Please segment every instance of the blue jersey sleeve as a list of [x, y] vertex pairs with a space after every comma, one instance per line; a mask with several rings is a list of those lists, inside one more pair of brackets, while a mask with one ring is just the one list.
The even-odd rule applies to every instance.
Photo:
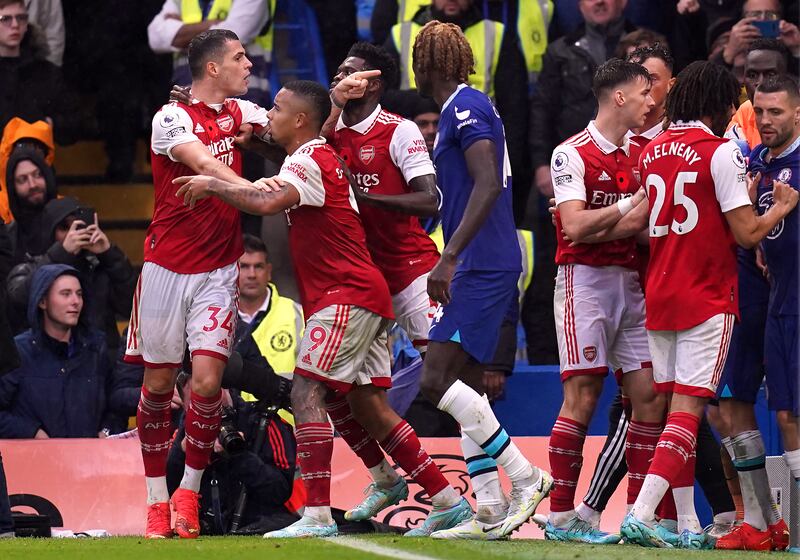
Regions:
[[499, 117], [495, 116], [491, 103], [488, 99], [476, 99], [474, 95], [464, 107], [454, 103], [454, 123], [456, 134], [461, 150], [465, 152], [470, 146], [479, 140], [486, 139], [497, 142], [495, 126]]

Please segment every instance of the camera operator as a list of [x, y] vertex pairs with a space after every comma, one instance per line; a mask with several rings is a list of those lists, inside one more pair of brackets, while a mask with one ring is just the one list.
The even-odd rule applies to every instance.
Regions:
[[[223, 411], [220, 434], [209, 464], [203, 475], [201, 486], [200, 520], [202, 534], [229, 534], [236, 517], [240, 533], [253, 534], [284, 527], [297, 520], [297, 516], [286, 509], [284, 504], [292, 494], [296, 460], [296, 444], [292, 427], [277, 415], [277, 407], [266, 404], [275, 401], [245, 402], [235, 390], [223, 390]], [[168, 461], [167, 480], [170, 494], [178, 487], [182, 476], [185, 454], [184, 429], [181, 427], [170, 450]], [[240, 509], [243, 488], [246, 493], [244, 508]], [[256, 393], [257, 397], [270, 396]]]

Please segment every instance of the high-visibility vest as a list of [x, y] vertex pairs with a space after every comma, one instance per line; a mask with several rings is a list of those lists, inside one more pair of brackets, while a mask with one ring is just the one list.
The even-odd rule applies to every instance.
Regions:
[[533, 83], [537, 74], [541, 71], [543, 58], [548, 43], [547, 32], [553, 12], [553, 0], [519, 0], [519, 11], [517, 21], [517, 29], [521, 48], [524, 56], [529, 78], [529, 83]]
[[[204, 19], [199, 0], [181, 0], [181, 18], [183, 22], [188, 24], [199, 23], [205, 19], [222, 20], [226, 19], [230, 11], [233, 0], [214, 0], [208, 13]], [[258, 54], [270, 60], [273, 48], [273, 30], [274, 26], [270, 24], [266, 32], [262, 35], [255, 38], [253, 42], [257, 47], [254, 52], [251, 45], [247, 45], [250, 55]], [[276, 0], [269, 0], [269, 9], [270, 19], [274, 15], [275, 11]]]
[[400, 23], [411, 21], [419, 10], [432, 4], [432, 0], [398, 0], [398, 13], [397, 22]]
[[[468, 83], [490, 97], [494, 99], [494, 78], [500, 54], [504, 30], [502, 23], [484, 19], [464, 30], [464, 34], [472, 49], [475, 63], [475, 74], [468, 76]], [[391, 34], [394, 45], [400, 55], [401, 82], [400, 89], [417, 89], [412, 66], [413, 45], [417, 35], [421, 29], [420, 25], [412, 21], [409, 21], [392, 26]]]
[[280, 296], [274, 284], [270, 284], [271, 293], [269, 310], [257, 327], [253, 330], [252, 335], [261, 353], [267, 360], [276, 373], [293, 373], [295, 366], [296, 356], [304, 327], [304, 318], [296, 303], [292, 299]]
[[[534, 269], [534, 243], [533, 234], [530, 230], [517, 229], [517, 239], [519, 244], [522, 257], [522, 271], [518, 283], [519, 294], [520, 302], [531, 282]], [[431, 239], [433, 240], [440, 254], [444, 248], [443, 230], [440, 222], [430, 234]]]

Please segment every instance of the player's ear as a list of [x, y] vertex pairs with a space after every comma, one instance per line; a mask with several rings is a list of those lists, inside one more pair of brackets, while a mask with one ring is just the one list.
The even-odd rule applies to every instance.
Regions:
[[614, 91], [613, 96], [614, 101], [617, 106], [621, 107], [625, 102], [625, 96], [624, 92], [620, 89], [618, 89]]
[[211, 60], [206, 63], [207, 74], [210, 76], [215, 77], [218, 75], [218, 68], [216, 62], [215, 62]]

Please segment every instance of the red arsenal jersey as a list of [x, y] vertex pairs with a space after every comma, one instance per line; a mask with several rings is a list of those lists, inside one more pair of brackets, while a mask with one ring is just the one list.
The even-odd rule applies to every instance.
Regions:
[[301, 299], [306, 319], [319, 310], [334, 304], [347, 304], [359, 306], [387, 318], [393, 318], [392, 303], [387, 284], [379, 270], [372, 261], [366, 246], [365, 234], [348, 180], [344, 176], [334, 150], [321, 138], [307, 142], [285, 159], [278, 177], [296, 187], [300, 194], [300, 204], [286, 212], [289, 222], [289, 242]]
[[[569, 200], [581, 200], [589, 210], [616, 204], [621, 198], [630, 197], [639, 189], [638, 160], [641, 149], [638, 144], [627, 139], [621, 148], [603, 137], [592, 121], [584, 131], [567, 140], [556, 148], [551, 158], [551, 173], [557, 205]], [[637, 269], [637, 253], [635, 237], [594, 244], [579, 244], [570, 248], [570, 242], [563, 239], [560, 216], [556, 213], [557, 241], [556, 264], [582, 264], [592, 266], [609, 266], [614, 265]]]
[[[332, 144], [342, 156], [361, 187], [367, 192], [389, 195], [398, 195], [412, 192], [407, 183], [416, 177], [435, 173], [424, 139], [415, 123], [383, 110], [379, 104], [368, 118], [350, 127], [345, 126], [341, 116], [331, 139]], [[439, 254], [434, 243], [420, 225], [418, 217], [361, 204], [359, 209], [367, 238], [367, 246], [374, 262], [382, 272], [389, 286], [391, 294], [399, 293], [418, 277], [430, 271], [438, 260]]]
[[653, 140], [641, 154], [640, 167], [649, 202], [650, 259], [646, 290], [647, 328], [651, 330], [684, 330], [698, 325], [715, 315], [722, 313], [738, 314], [738, 286], [735, 241], [723, 213], [751, 204], [745, 182], [746, 165], [740, 150], [733, 141], [717, 137], [701, 122], [675, 123]]
[[267, 124], [266, 111], [251, 102], [229, 98], [217, 109], [200, 102], [191, 104], [173, 103], [166, 105], [155, 115], [152, 125], [152, 167], [155, 192], [154, 215], [145, 237], [144, 260], [155, 263], [174, 272], [185, 274], [208, 272], [235, 262], [243, 252], [239, 211], [214, 197], [199, 200], [192, 210], [174, 195], [179, 188], [171, 182], [175, 177], [198, 174], [195, 170], [173, 159], [172, 150], [177, 145], [195, 141], [201, 141], [216, 158], [241, 175], [241, 152], [234, 145], [234, 139], [244, 121], [261, 127]]

